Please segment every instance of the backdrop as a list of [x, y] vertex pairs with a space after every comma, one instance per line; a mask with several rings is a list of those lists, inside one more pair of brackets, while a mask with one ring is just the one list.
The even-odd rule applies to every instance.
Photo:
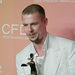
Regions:
[[21, 51], [24, 47], [28, 45], [30, 42], [25, 35], [24, 30], [22, 26], [21, 17], [21, 13], [22, 11], [26, 6], [31, 4], [34, 3], [42, 5], [45, 9], [46, 13], [46, 15], [48, 19], [47, 31], [51, 34], [55, 36], [58, 36], [66, 38], [73, 40], [75, 40], [75, 3], [73, 2], [61, 2], [63, 3], [57, 2], [51, 2], [48, 0], [4, 0], [0, 0], [0, 75], [17, 75], [16, 68], [16, 54]]

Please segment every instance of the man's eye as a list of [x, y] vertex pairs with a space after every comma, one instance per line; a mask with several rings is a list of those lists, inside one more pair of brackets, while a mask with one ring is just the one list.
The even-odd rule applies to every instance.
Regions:
[[24, 24], [22, 25], [27, 26], [29, 24]]
[[37, 25], [39, 23], [33, 23], [30, 25]]

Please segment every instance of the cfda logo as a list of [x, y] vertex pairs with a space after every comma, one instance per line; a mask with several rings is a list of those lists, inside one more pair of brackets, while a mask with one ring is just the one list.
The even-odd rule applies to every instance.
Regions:
[[0, 0], [0, 3], [2, 3], [2, 0]]

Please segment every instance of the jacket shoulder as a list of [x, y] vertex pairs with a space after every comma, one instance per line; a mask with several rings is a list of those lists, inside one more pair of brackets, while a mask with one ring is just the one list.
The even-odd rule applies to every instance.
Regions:
[[75, 42], [71, 40], [66, 38], [60, 37], [56, 37], [56, 41], [57, 40], [62, 43], [72, 43]]
[[56, 47], [66, 48], [65, 47], [67, 48], [72, 47], [72, 46], [74, 42], [74, 41], [61, 37], [48, 35], [50, 36], [50, 39], [49, 39], [52, 45]]
[[17, 57], [18, 59], [22, 57], [24, 57], [24, 54], [26, 56], [28, 52], [29, 54], [29, 52], [31, 48], [32, 43], [31, 43], [28, 45], [21, 51], [16, 55], [16, 59]]

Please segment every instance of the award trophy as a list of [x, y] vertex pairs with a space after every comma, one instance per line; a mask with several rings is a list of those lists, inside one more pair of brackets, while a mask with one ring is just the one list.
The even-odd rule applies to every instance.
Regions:
[[21, 66], [28, 66], [29, 65], [31, 69], [31, 75], [37, 75], [37, 71], [36, 68], [34, 60], [33, 62], [33, 57], [34, 57], [32, 53], [30, 54], [30, 58], [27, 59], [31, 61], [26, 64], [22, 64]]

